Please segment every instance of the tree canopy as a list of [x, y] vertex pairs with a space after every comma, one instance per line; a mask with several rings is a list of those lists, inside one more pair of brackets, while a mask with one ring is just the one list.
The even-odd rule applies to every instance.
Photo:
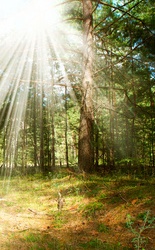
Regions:
[[[155, 54], [155, 4], [153, 0], [133, 0], [115, 1], [111, 0], [101, 1], [97, 0], [67, 1], [63, 0], [56, 5], [60, 7], [62, 18], [53, 31], [49, 29], [45, 32], [37, 33], [36, 38], [32, 36], [33, 46], [29, 47], [26, 40], [19, 40], [18, 47], [14, 40], [12, 44], [5, 33], [6, 45], [2, 43], [3, 33], [1, 37], [0, 50], [9, 49], [11, 55], [3, 53], [0, 63], [0, 83], [1, 87], [0, 100], [0, 128], [1, 132], [0, 141], [0, 161], [4, 168], [20, 169], [25, 172], [29, 166], [35, 171], [50, 172], [57, 166], [77, 167], [86, 172], [94, 171], [142, 171], [148, 174], [153, 174], [155, 169]], [[22, 60], [26, 60], [23, 66], [21, 66]], [[28, 49], [30, 53], [25, 55]], [[31, 63], [31, 71], [28, 70]], [[23, 105], [23, 113], [20, 112]]]

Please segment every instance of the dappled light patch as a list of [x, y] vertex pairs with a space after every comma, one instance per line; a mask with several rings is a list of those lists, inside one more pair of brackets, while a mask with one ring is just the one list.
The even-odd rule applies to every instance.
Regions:
[[[0, 243], [1, 249], [7, 249], [14, 250], [16, 245], [18, 249], [56, 249], [60, 250], [67, 249], [71, 250], [96, 249], [128, 250], [133, 249], [133, 245], [132, 241], [135, 236], [127, 226], [127, 216], [129, 213], [134, 221], [134, 227], [137, 231], [141, 226], [147, 210], [151, 210], [151, 216], [155, 216], [154, 205], [154, 200], [151, 198], [154, 197], [153, 181], [151, 179], [149, 186], [147, 182], [143, 185], [133, 185], [133, 182], [124, 179], [124, 190], [123, 185], [119, 186], [115, 178], [99, 178], [95, 174], [84, 180], [75, 177], [70, 179], [63, 175], [62, 178], [56, 179], [36, 176], [30, 179], [30, 177], [21, 179], [14, 177], [10, 180], [9, 190], [0, 201], [1, 206], [0, 213], [0, 220], [1, 224], [0, 231], [5, 236]], [[150, 250], [153, 250], [152, 246], [155, 241], [154, 233], [155, 228], [145, 230], [144, 235], [148, 241], [147, 244]], [[57, 205], [57, 194], [60, 189], [65, 200], [63, 209], [58, 212]], [[138, 197], [144, 191], [145, 195]], [[0, 192], [3, 193], [1, 188]]]

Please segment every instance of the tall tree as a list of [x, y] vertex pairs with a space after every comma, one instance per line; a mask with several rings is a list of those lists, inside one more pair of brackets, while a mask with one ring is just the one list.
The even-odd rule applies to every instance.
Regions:
[[93, 64], [93, 19], [92, 15], [93, 11], [92, 1], [90, 0], [83, 0], [83, 69], [82, 92], [82, 97], [81, 108], [80, 119], [79, 142], [79, 147], [78, 162], [80, 169], [84, 171], [89, 172], [93, 169], [94, 161], [93, 137], [93, 124], [94, 122], [93, 113], [92, 92], [93, 82], [92, 70]]

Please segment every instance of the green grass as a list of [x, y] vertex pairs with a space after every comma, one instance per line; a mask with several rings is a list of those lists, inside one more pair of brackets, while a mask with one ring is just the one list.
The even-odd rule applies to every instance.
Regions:
[[110, 229], [109, 228], [108, 226], [103, 223], [102, 223], [98, 225], [98, 230], [99, 232], [108, 233]]
[[[146, 181], [139, 178], [132, 178], [132, 176], [108, 176], [102, 177], [95, 175], [88, 175], [86, 179], [77, 176], [70, 178], [64, 171], [54, 174], [50, 173], [48, 176], [34, 175], [25, 177], [15, 176], [11, 178], [9, 182], [0, 178], [0, 196], [5, 198], [0, 208], [1, 218], [3, 218], [3, 213], [8, 213], [8, 219], [10, 215], [15, 218], [15, 228], [11, 229], [12, 234], [9, 233], [9, 227], [5, 229], [7, 239], [2, 248], [11, 250], [15, 249], [15, 244], [21, 246], [21, 249], [28, 250], [28, 249], [39, 250], [45, 249], [48, 250], [52, 249], [57, 250], [80, 250], [84, 249], [111, 250], [126, 250], [133, 249], [132, 241], [132, 237], [125, 223], [127, 214], [130, 214], [135, 220], [143, 220], [146, 216], [145, 211], [153, 209], [155, 205], [154, 197], [155, 195], [155, 178]], [[57, 195], [60, 189], [65, 200], [63, 209], [60, 213], [57, 209]], [[21, 219], [19, 223], [28, 224], [28, 229], [25, 231], [16, 230], [21, 225], [16, 225], [16, 217], [18, 220], [19, 214]], [[33, 221], [28, 223], [29, 218], [33, 220], [36, 225], [32, 230]], [[148, 249], [153, 250], [148, 240]], [[126, 238], [121, 237], [125, 232]], [[147, 236], [149, 240], [150, 237], [152, 243], [152, 236]]]
[[121, 243], [114, 244], [110, 244], [105, 242], [100, 241], [102, 240], [97, 239], [93, 239], [85, 243], [83, 243], [81, 244], [82, 248], [88, 250], [86, 249], [93, 250], [91, 249], [98, 250], [129, 250], [129, 248], [123, 247], [122, 248]]
[[24, 237], [25, 241], [32, 243], [33, 242], [40, 242], [40, 238], [41, 239], [39, 235], [38, 234], [30, 233], [28, 234]]
[[104, 207], [103, 203], [95, 201], [96, 202], [90, 202], [90, 203], [83, 206], [81, 206], [81, 208], [82, 212], [85, 217], [92, 217], [97, 215], [100, 211], [104, 209]]

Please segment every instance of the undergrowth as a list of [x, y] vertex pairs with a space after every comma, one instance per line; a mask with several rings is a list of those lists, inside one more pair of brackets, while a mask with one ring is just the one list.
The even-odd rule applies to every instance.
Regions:
[[127, 215], [127, 228], [129, 228], [131, 232], [132, 232], [134, 236], [132, 240], [132, 242], [134, 246], [135, 249], [140, 250], [140, 249], [145, 250], [145, 247], [147, 247], [148, 239], [145, 235], [144, 237], [144, 231], [150, 229], [154, 229], [155, 227], [155, 216], [152, 216], [150, 213], [150, 211], [146, 211], [146, 212], [138, 214], [137, 219], [141, 219], [142, 221], [141, 225], [139, 225], [137, 229], [135, 225], [134, 226], [134, 221], [130, 214]]
[[[149, 235], [149, 230], [154, 230], [155, 219], [155, 215], [149, 212], [155, 205], [154, 197], [155, 193], [154, 187], [155, 179], [145, 180], [131, 176], [123, 176], [111, 175], [103, 177], [94, 174], [85, 176], [86, 178], [76, 175], [70, 177], [64, 170], [57, 173], [50, 173], [45, 176], [39, 174], [20, 178], [20, 176], [12, 177], [8, 182], [2, 178], [0, 181], [0, 191], [1, 197], [5, 199], [1, 201], [0, 218], [3, 218], [6, 213], [14, 215], [14, 221], [10, 222], [10, 226], [14, 225], [14, 228], [18, 227], [16, 220], [20, 215], [22, 219], [20, 227], [22, 232], [12, 232], [13, 240], [9, 235], [6, 243], [9, 249], [14, 250], [13, 243], [19, 245], [19, 249], [30, 249], [39, 250], [43, 249], [50, 250], [73, 250], [91, 249], [104, 250], [127, 250], [131, 249], [146, 250], [153, 250], [152, 244], [155, 244], [155, 231], [151, 231], [151, 235]], [[64, 202], [64, 206], [61, 212], [57, 210], [57, 198], [58, 192], [61, 192]], [[30, 227], [25, 233], [24, 225], [30, 220], [29, 226], [34, 223], [32, 232]], [[0, 225], [4, 225], [3, 220]], [[139, 221], [142, 223], [138, 226]], [[44, 224], [44, 229], [41, 228]], [[40, 227], [38, 225], [40, 220]]]

